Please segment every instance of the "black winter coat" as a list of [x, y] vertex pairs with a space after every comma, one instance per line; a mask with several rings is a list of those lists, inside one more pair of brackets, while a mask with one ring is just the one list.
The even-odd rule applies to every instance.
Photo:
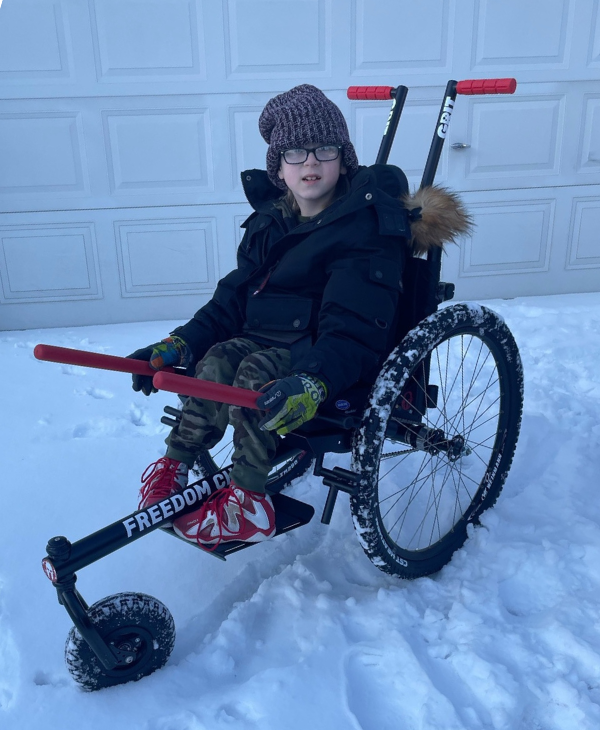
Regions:
[[196, 313], [191, 321], [174, 331], [185, 340], [199, 360], [213, 344], [240, 336], [268, 345], [290, 347], [292, 356], [292, 373], [305, 372], [313, 374], [325, 382], [330, 400], [357, 382], [374, 379], [384, 358], [393, 347], [402, 286], [402, 278], [410, 234], [408, 216], [397, 197], [409, 189], [402, 170], [391, 166], [361, 167], [351, 180], [350, 191], [308, 222], [296, 225], [274, 203], [282, 192], [271, 184], [263, 170], [252, 170], [241, 173], [245, 193], [255, 212], [244, 222], [245, 234], [238, 250], [238, 267], [220, 281], [211, 300]]

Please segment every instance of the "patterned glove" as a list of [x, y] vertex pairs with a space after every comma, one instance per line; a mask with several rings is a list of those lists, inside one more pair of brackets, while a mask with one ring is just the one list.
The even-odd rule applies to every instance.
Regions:
[[297, 428], [314, 417], [318, 407], [325, 399], [327, 395], [326, 385], [313, 376], [302, 373], [275, 381], [262, 387], [266, 389], [257, 400], [257, 407], [269, 413], [259, 424], [262, 430], [274, 430], [280, 435], [284, 435]]
[[[147, 361], [151, 368], [158, 371], [167, 366], [175, 366], [188, 367], [193, 359], [193, 355], [185, 340], [177, 336], [171, 336], [160, 342], [138, 350], [128, 356], [130, 358]], [[158, 391], [153, 386], [151, 376], [133, 374], [132, 379], [132, 389], [137, 392], [142, 391], [146, 396]]]

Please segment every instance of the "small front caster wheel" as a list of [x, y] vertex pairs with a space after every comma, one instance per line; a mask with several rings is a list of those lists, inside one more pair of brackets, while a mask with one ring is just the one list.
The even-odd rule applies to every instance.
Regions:
[[173, 649], [175, 640], [175, 628], [172, 616], [166, 606], [153, 597], [139, 593], [121, 593], [104, 598], [88, 609], [88, 617], [106, 642], [126, 657], [123, 663], [111, 670], [106, 669], [74, 626], [69, 633], [65, 648], [65, 660], [69, 671], [74, 679], [84, 690], [92, 691], [140, 679], [165, 665]]

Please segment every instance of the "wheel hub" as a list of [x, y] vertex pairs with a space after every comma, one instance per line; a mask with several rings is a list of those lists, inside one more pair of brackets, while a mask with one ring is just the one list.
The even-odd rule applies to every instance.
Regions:
[[446, 453], [449, 461], [453, 462], [471, 453], [471, 451], [462, 435], [458, 434], [452, 438], [448, 438], [442, 429], [435, 429], [422, 425], [414, 424], [410, 425], [396, 421], [394, 424], [396, 433], [388, 433], [387, 437], [405, 443], [418, 451], [423, 451], [431, 455], [436, 456], [442, 452]]
[[118, 667], [130, 667], [143, 659], [145, 652], [145, 643], [140, 635], [128, 633], [124, 635], [119, 631], [115, 637], [109, 640], [109, 645], [113, 654], [118, 661]]
[[468, 446], [463, 436], [462, 435], [458, 435], [447, 441], [445, 447], [442, 447], [446, 452], [449, 461], [454, 462], [464, 456], [467, 456], [473, 452]]

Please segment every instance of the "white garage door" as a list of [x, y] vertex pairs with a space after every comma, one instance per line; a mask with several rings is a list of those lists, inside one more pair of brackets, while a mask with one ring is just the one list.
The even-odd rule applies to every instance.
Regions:
[[413, 185], [418, 184], [446, 80], [515, 75], [520, 85], [514, 97], [462, 97], [458, 100], [438, 181], [462, 192], [478, 223], [475, 234], [445, 257], [444, 278], [455, 281], [459, 298], [476, 298], [600, 290], [600, 46], [600, 0], [220, 0], [4, 0], [0, 9], [0, 328], [7, 329], [160, 319], [187, 319], [210, 295], [217, 280], [234, 265], [240, 223], [249, 212], [238, 177], [241, 169], [264, 166], [265, 146], [257, 131], [257, 117], [269, 97], [305, 81], [321, 87], [345, 112], [362, 163], [374, 160], [388, 110], [386, 103], [347, 101], [345, 87], [357, 84], [404, 84], [411, 88], [391, 160], [405, 169]]

